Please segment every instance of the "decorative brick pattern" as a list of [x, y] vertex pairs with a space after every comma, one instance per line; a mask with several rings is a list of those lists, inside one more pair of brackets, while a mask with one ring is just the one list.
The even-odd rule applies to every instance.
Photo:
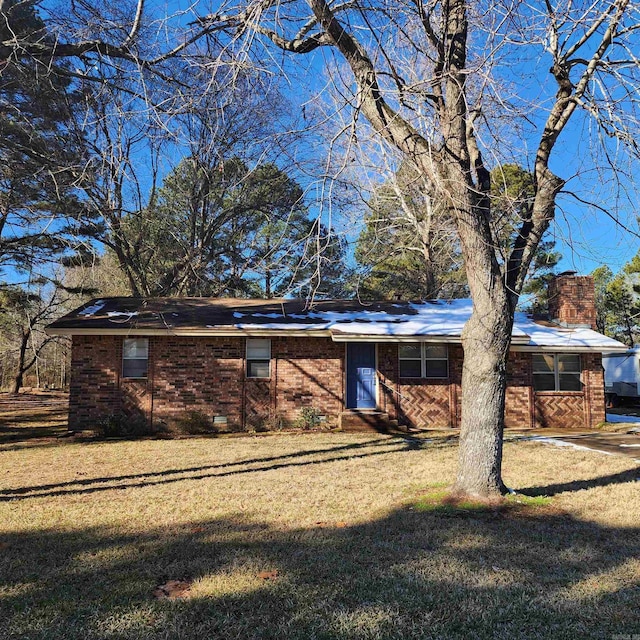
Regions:
[[[451, 418], [450, 403], [450, 394], [451, 378], [443, 379], [421, 379], [411, 380], [399, 378], [398, 344], [378, 344], [378, 362], [380, 389], [379, 395], [381, 408], [401, 424], [416, 427], [429, 427], [433, 428], [453, 426]], [[458, 367], [454, 365], [452, 370], [456, 371]]]
[[540, 427], [567, 428], [583, 428], [586, 426], [584, 422], [584, 394], [579, 392], [575, 392], [571, 394], [564, 392], [539, 392], [535, 394], [535, 416], [536, 426]]
[[151, 401], [152, 397], [147, 380], [121, 379], [121, 394], [120, 396], [122, 412], [132, 417], [140, 418], [144, 422], [149, 423], [152, 418], [151, 411], [152, 405]]
[[594, 282], [591, 276], [560, 275], [549, 282], [548, 293], [549, 317], [553, 320], [569, 326], [576, 325], [586, 325], [596, 330], [596, 312]]
[[399, 385], [401, 396], [398, 420], [402, 424], [407, 424], [417, 427], [439, 428], [452, 426], [450, 422], [449, 399], [449, 382], [445, 381], [439, 384], [421, 381], [416, 383]]
[[[328, 338], [272, 338], [271, 379], [248, 379], [245, 375], [245, 338], [188, 338], [152, 336], [149, 345], [149, 375], [147, 380], [121, 379], [122, 338], [114, 336], [74, 336], [73, 343], [69, 425], [71, 429], [91, 428], [97, 418], [122, 411], [152, 421], [170, 421], [181, 417], [187, 411], [200, 411], [208, 416], [225, 415], [231, 428], [242, 428], [269, 417], [292, 422], [298, 418], [302, 407], [313, 407], [327, 415], [328, 424], [333, 424], [345, 406], [345, 346]], [[566, 393], [556, 392], [533, 393], [530, 353], [512, 352], [509, 365], [505, 420], [508, 427], [592, 428], [605, 419], [602, 362], [599, 354], [582, 354], [583, 392]], [[449, 378], [445, 380], [400, 380], [398, 373], [398, 344], [378, 343], [378, 407], [400, 423], [415, 427], [460, 427], [461, 410], [462, 347], [449, 345]]]
[[271, 400], [272, 396], [271, 390], [272, 386], [271, 380], [261, 379], [252, 379], [248, 378], [245, 382], [245, 390], [244, 394], [245, 408], [244, 424], [251, 426], [259, 426], [262, 421], [273, 416], [273, 412]]

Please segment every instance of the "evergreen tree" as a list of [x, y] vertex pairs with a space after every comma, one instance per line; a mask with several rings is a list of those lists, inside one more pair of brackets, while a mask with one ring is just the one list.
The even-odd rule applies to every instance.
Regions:
[[355, 253], [356, 260], [360, 268], [360, 278], [358, 284], [358, 295], [365, 299], [426, 299], [440, 297], [458, 297], [466, 293], [465, 282], [460, 252], [450, 217], [414, 167], [405, 162], [392, 178], [375, 190], [368, 204], [370, 212], [365, 218], [365, 226], [358, 238]]
[[602, 265], [594, 270], [591, 275], [594, 281], [596, 312], [596, 320], [597, 330], [601, 333], [609, 335], [608, 322], [607, 289], [613, 278], [613, 273], [608, 266]]
[[624, 266], [618, 274], [614, 275], [610, 268], [606, 266], [599, 267], [592, 273], [596, 291], [597, 325], [598, 330], [625, 343], [631, 347], [637, 342], [640, 335], [640, 286], [637, 282], [640, 271], [640, 255], [636, 255], [631, 261]]
[[[70, 239], [68, 222], [85, 214], [75, 192], [82, 169], [82, 139], [72, 132], [73, 109], [79, 96], [74, 93], [64, 63], [55, 62], [45, 57], [16, 57], [0, 61], [0, 265], [28, 269], [46, 259], [55, 259], [64, 249]], [[5, 0], [0, 28], [0, 42], [12, 37], [25, 39], [30, 42], [50, 40], [43, 23], [36, 14], [33, 4], [14, 0]]]
[[[329, 278], [328, 263], [342, 262], [343, 254], [336, 253], [334, 240], [328, 241], [326, 230], [309, 219], [302, 189], [294, 180], [273, 164], [263, 164], [252, 170], [237, 156], [210, 167], [195, 156], [181, 161], [167, 177], [148, 208], [126, 217], [118, 232], [126, 237], [119, 243], [132, 248], [127, 261], [121, 265], [142, 295], [163, 295], [271, 297], [297, 292], [307, 292], [314, 282]], [[326, 253], [320, 264], [323, 272], [318, 274], [311, 264], [318, 247]]]
[[[370, 299], [460, 297], [468, 294], [460, 250], [451, 217], [416, 170], [405, 164], [392, 179], [377, 189], [369, 205], [372, 210], [358, 239], [355, 258], [364, 272], [359, 287], [360, 296]], [[516, 164], [505, 164], [491, 171], [492, 224], [493, 240], [503, 261], [511, 254], [517, 238], [517, 229], [528, 214], [533, 195], [533, 179], [531, 173]], [[532, 297], [530, 309], [535, 312], [542, 312], [547, 306], [547, 286], [562, 255], [554, 250], [555, 241], [547, 240], [540, 243], [531, 265], [523, 293]]]
[[640, 309], [637, 296], [625, 278], [623, 274], [619, 274], [612, 279], [607, 288], [606, 297], [608, 334], [631, 347], [635, 344], [640, 328], [637, 321], [640, 316]]

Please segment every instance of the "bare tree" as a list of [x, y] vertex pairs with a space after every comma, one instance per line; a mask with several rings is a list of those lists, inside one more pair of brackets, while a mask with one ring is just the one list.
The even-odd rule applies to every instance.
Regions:
[[[309, 54], [324, 46], [337, 54], [319, 59], [353, 111], [354, 132], [359, 118], [365, 118], [377, 136], [415, 165], [433, 187], [455, 221], [473, 300], [473, 313], [463, 332], [464, 363], [460, 459], [457, 490], [486, 497], [505, 491], [501, 476], [506, 370], [515, 306], [536, 250], [555, 213], [557, 199], [566, 182], [550, 165], [559, 152], [559, 138], [570, 122], [589, 115], [595, 123], [596, 142], [602, 142], [614, 170], [616, 152], [623, 149], [637, 155], [638, 103], [638, 8], [629, 0], [472, 3], [468, 0], [376, 0], [351, 2], [320, 0], [250, 0], [221, 4], [217, 13], [194, 18], [190, 30], [170, 44], [138, 37], [144, 30], [144, 0], [140, 0], [127, 19], [111, 30], [81, 14], [75, 37], [62, 32], [54, 46], [46, 42], [1, 42], [0, 50], [19, 51], [20, 55], [74, 56], [89, 64], [131, 64], [147, 73], [164, 74], [168, 58], [184, 54], [194, 42], [206, 39], [213, 56], [207, 64], [215, 65], [232, 60], [235, 65], [260, 64], [271, 71], [280, 69], [272, 46], [291, 54]], [[490, 164], [509, 161], [517, 136], [530, 153], [518, 163], [533, 171], [533, 191], [509, 255], [501, 263], [491, 229]], [[533, 82], [540, 85], [536, 96], [531, 93], [532, 68], [538, 59], [545, 69], [534, 68]], [[173, 24], [176, 30], [184, 29], [184, 16]], [[351, 76], [342, 75], [341, 57]]]
[[[639, 24], [637, 8], [628, 0], [586, 2], [495, 3], [484, 6], [464, 0], [341, 2], [314, 0], [287, 3], [264, 0], [238, 4], [198, 21], [242, 53], [265, 39], [289, 53], [306, 54], [320, 47], [330, 47], [342, 56], [351, 72], [354, 86], [344, 83], [342, 88], [356, 115], [364, 116], [378, 135], [409, 159], [438, 190], [456, 223], [474, 306], [462, 336], [464, 353], [461, 443], [457, 488], [460, 492], [486, 496], [504, 492], [501, 471], [507, 362], [515, 307], [530, 265], [545, 231], [554, 217], [557, 198], [565, 183], [549, 166], [558, 149], [558, 138], [579, 109], [588, 112], [603, 132], [636, 153], [634, 138], [638, 65], [633, 52]], [[536, 107], [532, 117], [544, 124], [529, 133], [535, 148], [531, 161], [534, 179], [533, 192], [508, 258], [501, 264], [492, 233], [490, 164], [485, 159], [496, 139], [489, 143], [490, 134], [501, 129], [500, 110], [513, 121], [512, 131], [528, 129], [532, 110], [517, 100], [519, 86], [510, 98], [498, 92], [498, 86], [530, 77], [530, 68], [508, 60], [520, 46], [528, 57], [547, 56], [551, 73], [539, 77], [547, 103]]]
[[431, 197], [433, 190], [422, 173], [406, 163], [396, 171], [392, 171], [388, 179], [375, 189], [366, 203], [370, 210], [364, 217], [365, 226], [358, 238], [355, 254], [362, 271], [359, 283], [359, 296], [371, 299], [460, 297], [466, 293], [466, 289], [454, 224], [447, 211]]
[[36, 288], [31, 290], [17, 286], [6, 286], [0, 289], [0, 335], [8, 345], [6, 356], [10, 357], [13, 363], [13, 372], [11, 390], [12, 394], [18, 394], [23, 384], [25, 375], [34, 365], [38, 374], [39, 358], [48, 345], [57, 339], [52, 336], [47, 336], [44, 332], [44, 326], [58, 314], [64, 303], [62, 290], [58, 286], [43, 287], [42, 283]]

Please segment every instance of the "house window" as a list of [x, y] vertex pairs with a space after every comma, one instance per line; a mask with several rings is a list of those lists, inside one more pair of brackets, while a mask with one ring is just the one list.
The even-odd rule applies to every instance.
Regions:
[[580, 356], [576, 354], [533, 354], [533, 382], [535, 391], [581, 391], [581, 367]]
[[271, 345], [271, 339], [247, 339], [246, 346], [247, 378], [270, 378]]
[[125, 338], [123, 341], [123, 356], [122, 375], [126, 378], [147, 378], [148, 368], [148, 338]]
[[400, 377], [407, 378], [448, 378], [448, 350], [446, 345], [437, 345], [417, 342], [415, 343], [403, 343], [399, 345], [399, 367]]

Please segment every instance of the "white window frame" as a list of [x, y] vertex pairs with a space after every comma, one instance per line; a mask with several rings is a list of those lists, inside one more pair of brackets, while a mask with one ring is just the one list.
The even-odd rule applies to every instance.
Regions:
[[[267, 338], [246, 338], [246, 366], [245, 373], [247, 378], [254, 379], [271, 379], [271, 339]], [[268, 362], [268, 376], [262, 376], [250, 375], [250, 362]], [[265, 343], [268, 347], [268, 357], [261, 356], [257, 357], [251, 353], [251, 348], [254, 347], [254, 348], [258, 347], [258, 343], [263, 343], [262, 348], [264, 348]]]
[[[148, 379], [149, 348], [149, 338], [124, 338], [122, 345], [122, 377], [128, 379]], [[145, 358], [135, 358], [127, 357], [126, 352], [127, 352], [126, 345], [127, 342], [140, 342], [144, 343], [146, 356]], [[142, 361], [146, 361], [145, 375], [139, 376], [127, 375], [126, 364], [129, 361]]]
[[[420, 344], [420, 357], [401, 357], [400, 353], [403, 343], [399, 343], [398, 350], [398, 369], [399, 377], [409, 379], [420, 379], [441, 380], [449, 378], [449, 354], [447, 345], [440, 343], [412, 342], [408, 344]], [[402, 375], [401, 370], [401, 361], [417, 361], [421, 363], [419, 376], [412, 376]], [[430, 361], [444, 361], [446, 364], [446, 372], [444, 376], [440, 376], [428, 375], [428, 368], [427, 363]], [[444, 347], [446, 354], [446, 358], [435, 358], [427, 356], [427, 346], [437, 346]]]
[[[546, 392], [578, 393], [583, 391], [582, 370], [582, 360], [579, 353], [535, 353], [532, 355], [548, 355], [553, 356], [553, 360], [554, 364], [553, 371], [545, 370], [535, 370], [535, 358], [532, 356], [532, 365], [533, 383], [534, 391], [543, 393]], [[578, 374], [581, 387], [579, 390], [571, 389], [562, 389], [560, 383], [563, 375], [568, 374], [574, 375]], [[578, 369], [575, 371], [560, 372], [559, 362], [562, 356], [570, 356], [578, 358]], [[536, 388], [535, 380], [537, 375], [551, 375], [554, 374], [554, 389], [544, 390]]]

